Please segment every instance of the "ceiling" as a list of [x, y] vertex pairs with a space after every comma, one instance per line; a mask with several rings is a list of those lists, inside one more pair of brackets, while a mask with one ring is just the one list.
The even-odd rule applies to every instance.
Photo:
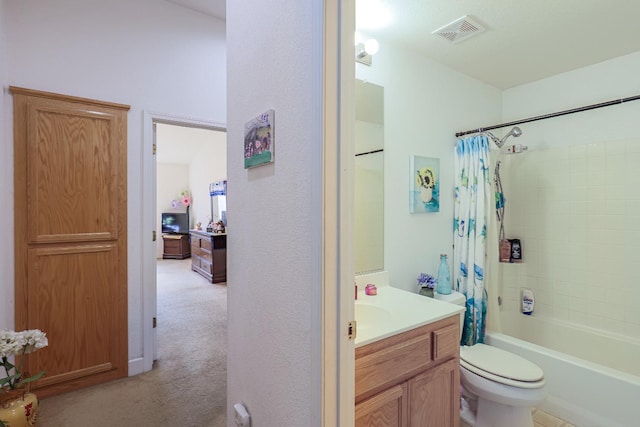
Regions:
[[[379, 39], [381, 51], [387, 40], [496, 87], [506, 89], [640, 50], [640, 0], [415, 0], [357, 0], [358, 12], [373, 9], [381, 4], [386, 10], [384, 16], [389, 18], [389, 24], [385, 28], [373, 29], [364, 27], [359, 12], [357, 25], [362, 32]], [[486, 31], [466, 40], [454, 43], [430, 33], [466, 14], [486, 28]], [[167, 0], [223, 19], [226, 13], [225, 0]]]
[[226, 0], [164, 0], [169, 2], [206, 14], [226, 21]]

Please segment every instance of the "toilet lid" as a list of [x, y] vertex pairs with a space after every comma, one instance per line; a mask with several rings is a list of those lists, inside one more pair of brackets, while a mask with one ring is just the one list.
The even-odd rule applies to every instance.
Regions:
[[544, 376], [542, 369], [533, 363], [519, 356], [501, 349], [483, 344], [476, 344], [472, 346], [463, 346], [460, 350], [460, 358], [463, 365], [477, 374], [483, 376], [483, 372], [491, 374], [491, 377], [496, 377], [523, 382], [537, 382], [542, 380]]

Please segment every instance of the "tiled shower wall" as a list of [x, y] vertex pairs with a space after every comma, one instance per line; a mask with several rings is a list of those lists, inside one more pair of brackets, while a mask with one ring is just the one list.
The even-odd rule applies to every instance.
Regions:
[[640, 201], [640, 138], [631, 140], [605, 141], [583, 145], [578, 144], [560, 148], [535, 149], [519, 154], [502, 156], [501, 174], [503, 187], [507, 202], [505, 228], [507, 238], [521, 238], [524, 261], [520, 264], [501, 264], [503, 310], [520, 310], [520, 292], [523, 287], [531, 288], [535, 295], [535, 315], [548, 317], [635, 338], [640, 338]]

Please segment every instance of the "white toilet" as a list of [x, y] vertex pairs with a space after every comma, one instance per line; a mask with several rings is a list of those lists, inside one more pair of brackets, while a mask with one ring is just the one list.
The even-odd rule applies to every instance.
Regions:
[[[498, 348], [482, 344], [477, 344], [472, 346], [461, 346], [460, 351], [461, 412], [461, 420], [469, 426], [478, 427], [533, 427], [531, 409], [546, 398], [546, 384], [542, 369], [533, 363], [519, 356]], [[434, 298], [464, 307], [466, 299], [464, 295], [455, 291], [448, 295], [435, 294]], [[461, 315], [461, 331], [464, 317], [464, 311]]]

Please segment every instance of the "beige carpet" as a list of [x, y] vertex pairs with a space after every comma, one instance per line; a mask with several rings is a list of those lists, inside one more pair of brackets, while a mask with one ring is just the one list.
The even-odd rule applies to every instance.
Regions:
[[39, 427], [90, 427], [113, 426], [129, 427], [164, 426], [197, 427], [226, 427], [226, 359], [227, 339], [226, 284], [212, 284], [190, 269], [190, 259], [182, 260], [158, 260], [158, 359], [151, 371], [140, 375], [77, 391], [41, 400], [41, 408], [37, 423]]

